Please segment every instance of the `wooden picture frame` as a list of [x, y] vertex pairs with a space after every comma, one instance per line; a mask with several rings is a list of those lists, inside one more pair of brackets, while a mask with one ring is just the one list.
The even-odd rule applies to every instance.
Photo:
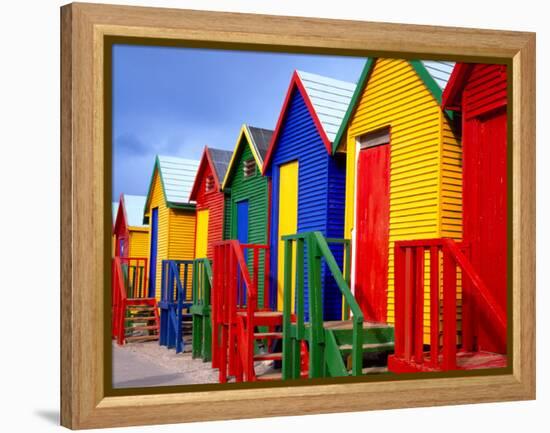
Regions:
[[[61, 424], [72, 429], [352, 411], [531, 399], [535, 399], [535, 37], [532, 33], [256, 15], [77, 3], [61, 7], [61, 322]], [[105, 232], [109, 220], [105, 215], [105, 204], [110, 201], [110, 184], [105, 167], [110, 158], [105, 152], [104, 82], [105, 40], [118, 37], [145, 38], [152, 44], [202, 46], [317, 53], [377, 55], [434, 59], [443, 56], [466, 61], [496, 59], [511, 66], [511, 97], [512, 189], [512, 300], [509, 311], [512, 367], [505, 374], [434, 377], [404, 377], [399, 380], [307, 383], [296, 386], [215, 388], [198, 386], [191, 392], [125, 395], [108, 395], [104, 359], [106, 318], [109, 312], [103, 287], [109, 271], [105, 257]]]

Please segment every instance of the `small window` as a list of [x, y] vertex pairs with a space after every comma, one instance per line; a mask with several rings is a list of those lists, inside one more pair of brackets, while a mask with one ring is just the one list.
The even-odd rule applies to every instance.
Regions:
[[361, 149], [364, 149], [372, 147], [390, 143], [390, 131], [389, 127], [387, 127], [362, 135], [359, 139], [359, 144]]
[[207, 177], [205, 183], [205, 190], [206, 192], [210, 192], [214, 190], [215, 183], [214, 181], [214, 177], [211, 175]]
[[247, 178], [254, 176], [256, 173], [256, 167], [255, 160], [252, 158], [248, 159], [243, 162], [243, 167], [244, 177]]

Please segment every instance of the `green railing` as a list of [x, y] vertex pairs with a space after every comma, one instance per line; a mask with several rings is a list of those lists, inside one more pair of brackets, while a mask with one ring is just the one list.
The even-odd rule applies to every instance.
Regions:
[[[348, 320], [350, 309], [352, 314], [352, 375], [357, 376], [362, 374], [363, 314], [350, 289], [350, 240], [326, 238], [319, 232], [308, 232], [282, 237], [284, 244], [283, 347], [283, 379], [300, 378], [300, 341], [309, 340], [309, 378], [316, 378], [325, 376], [325, 335], [322, 300], [322, 260], [326, 263], [329, 271], [339, 289], [344, 301], [343, 318]], [[309, 295], [309, 323], [305, 322], [304, 280], [304, 251], [307, 246], [308, 291]], [[328, 244], [342, 244], [344, 251], [344, 274], [340, 268]], [[295, 267], [295, 306], [292, 312], [292, 291], [293, 263]], [[296, 258], [292, 257], [295, 249]]]
[[211, 319], [211, 302], [212, 272], [211, 261], [207, 258], [201, 258], [193, 260], [193, 271], [192, 294], [193, 304], [190, 310], [192, 317], [193, 324], [192, 347], [192, 357], [195, 358], [201, 357], [204, 361], [211, 361], [211, 334], [212, 330]]

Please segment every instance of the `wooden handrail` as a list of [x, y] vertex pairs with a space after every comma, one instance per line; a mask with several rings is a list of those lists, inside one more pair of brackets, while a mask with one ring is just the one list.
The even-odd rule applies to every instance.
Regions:
[[[224, 383], [227, 379], [227, 373], [235, 375], [237, 381], [242, 380], [243, 373], [246, 381], [255, 381], [253, 356], [254, 352], [254, 336], [255, 316], [258, 306], [258, 258], [260, 250], [265, 250], [267, 260], [268, 254], [268, 245], [241, 244], [236, 240], [221, 241], [215, 245], [214, 262], [213, 301], [212, 316], [215, 329], [212, 335], [213, 359], [213, 366], [220, 368], [220, 382]], [[253, 254], [253, 277], [251, 277], [247, 261], [244, 254], [244, 250], [251, 250]], [[239, 354], [229, 346], [241, 342], [242, 346], [238, 350]], [[243, 328], [243, 318], [237, 313], [245, 311], [246, 329]], [[264, 291], [269, 291], [266, 284]]]
[[501, 332], [504, 334], [506, 333], [506, 316], [504, 312], [500, 307], [485, 284], [468, 259], [460, 249], [455, 241], [449, 238], [445, 238], [444, 241], [445, 244], [453, 254], [456, 261], [462, 270], [468, 277], [480, 296], [495, 318], [499, 327]]
[[[475, 269], [463, 250], [470, 248], [466, 243], [458, 243], [450, 238], [402, 241], [395, 241], [395, 310], [396, 320], [395, 327], [396, 333], [395, 356], [406, 362], [420, 365], [424, 364], [424, 310], [425, 296], [424, 291], [425, 253], [429, 251], [430, 276], [429, 280], [430, 300], [430, 368], [445, 370], [455, 369], [457, 365], [457, 267], [462, 271], [463, 296], [469, 295], [479, 300], [495, 320], [493, 321], [501, 335], [506, 335], [506, 315]], [[462, 349], [468, 351], [473, 349], [472, 321], [469, 316], [472, 312], [470, 304], [463, 303], [462, 318]], [[442, 357], [440, 360], [440, 331], [439, 326], [441, 301], [440, 296], [440, 283], [442, 283], [443, 326]], [[440, 271], [440, 252], [443, 260], [442, 281]]]
[[[291, 296], [293, 251], [292, 242], [297, 242], [296, 255], [296, 338], [302, 339], [306, 338], [304, 311], [304, 272], [303, 268], [304, 254], [304, 242], [307, 246], [308, 252], [309, 319], [311, 331], [310, 354], [310, 377], [321, 377], [324, 368], [321, 348], [324, 344], [324, 321], [321, 301], [322, 297], [322, 284], [320, 280], [321, 264], [320, 259], [324, 258], [328, 268], [335, 281], [337, 286], [347, 305], [353, 313], [352, 348], [352, 375], [362, 375], [362, 331], [364, 316], [328, 244], [343, 244], [345, 251], [345, 256], [349, 262], [349, 240], [341, 239], [325, 238], [321, 232], [315, 231], [282, 236], [285, 246], [285, 269], [283, 318], [284, 332], [283, 351], [289, 353], [291, 349], [290, 337], [291, 315]], [[283, 369], [283, 377], [291, 377], [296, 372], [291, 372], [289, 358], [284, 356]], [[345, 269], [349, 270], [348, 262]]]

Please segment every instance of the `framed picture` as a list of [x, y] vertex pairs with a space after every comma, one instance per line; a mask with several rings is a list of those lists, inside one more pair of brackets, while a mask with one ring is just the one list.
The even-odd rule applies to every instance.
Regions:
[[62, 75], [61, 176], [62, 424], [72, 429], [535, 399], [535, 34], [529, 33], [73, 3], [61, 8]]

